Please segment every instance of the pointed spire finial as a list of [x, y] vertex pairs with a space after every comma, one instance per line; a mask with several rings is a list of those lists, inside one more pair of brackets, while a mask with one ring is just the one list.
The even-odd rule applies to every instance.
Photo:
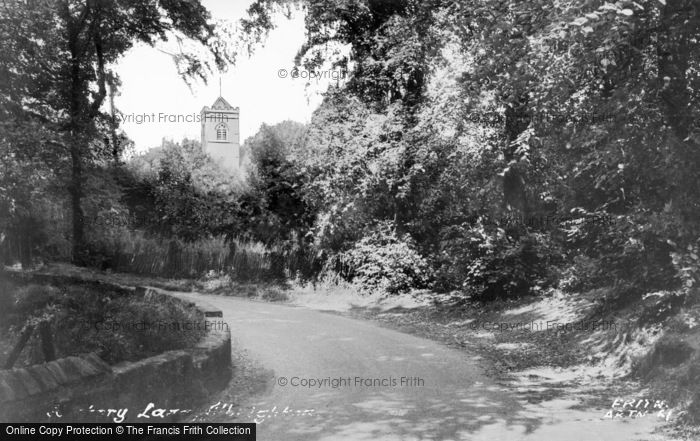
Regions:
[[222, 96], [221, 81], [221, 76], [219, 79], [219, 94], [220, 98]]

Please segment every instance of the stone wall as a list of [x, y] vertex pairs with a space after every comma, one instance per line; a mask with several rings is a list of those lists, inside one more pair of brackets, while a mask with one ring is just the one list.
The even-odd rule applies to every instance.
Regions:
[[[134, 362], [125, 362], [110, 366], [93, 353], [65, 358], [27, 368], [0, 370], [0, 422], [107, 422], [123, 416], [123, 422], [172, 422], [187, 416], [189, 411], [204, 403], [211, 394], [227, 385], [231, 375], [231, 359], [230, 330], [210, 327], [206, 335], [192, 348], [170, 351]], [[132, 294], [152, 297], [169, 296], [198, 309], [207, 321], [222, 316], [221, 311], [203, 301], [185, 299], [176, 294], [153, 288], [135, 288]], [[164, 416], [136, 417], [148, 407], [150, 402], [155, 409], [179, 409]]]

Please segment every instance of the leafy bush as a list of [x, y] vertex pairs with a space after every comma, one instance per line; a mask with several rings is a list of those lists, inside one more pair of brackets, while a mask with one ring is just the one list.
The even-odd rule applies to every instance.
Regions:
[[678, 252], [672, 252], [671, 257], [673, 265], [677, 272], [677, 276], [682, 285], [683, 292], [687, 295], [691, 296], [697, 294], [700, 283], [700, 238], [693, 243], [687, 245], [686, 249]]
[[586, 291], [605, 284], [601, 282], [601, 275], [599, 269], [598, 260], [586, 256], [578, 255], [573, 257], [573, 263], [562, 271], [561, 278], [557, 286], [564, 291], [571, 292]]
[[443, 289], [460, 288], [469, 292], [473, 297], [483, 300], [488, 300], [500, 297], [516, 297], [536, 292], [551, 283], [551, 273], [550, 268], [557, 254], [550, 243], [548, 236], [538, 233], [523, 233], [519, 235], [513, 235], [494, 225], [485, 225], [480, 218], [474, 225], [466, 224], [448, 227], [443, 230], [440, 253], [437, 258], [439, 267], [437, 283]]
[[274, 302], [283, 302], [288, 300], [289, 298], [286, 292], [281, 289], [277, 287], [269, 287], [264, 290], [261, 296], [263, 300]]
[[645, 213], [612, 216], [605, 214], [577, 209], [577, 218], [564, 223], [565, 245], [569, 255], [578, 256], [578, 264], [586, 263], [584, 273], [578, 276], [586, 280], [587, 287], [611, 285], [616, 286], [619, 296], [636, 296], [638, 300], [645, 293], [657, 290], [678, 288], [680, 281], [678, 271], [674, 266], [672, 257], [674, 246], [665, 227], [658, 226], [669, 222], [657, 220]]
[[394, 294], [426, 286], [430, 279], [430, 269], [427, 261], [416, 251], [414, 243], [409, 235], [398, 236], [393, 224], [389, 222], [382, 222], [371, 233], [360, 240], [351, 249], [340, 256], [345, 272], [346, 278], [357, 283], [365, 290], [379, 290], [387, 293]]

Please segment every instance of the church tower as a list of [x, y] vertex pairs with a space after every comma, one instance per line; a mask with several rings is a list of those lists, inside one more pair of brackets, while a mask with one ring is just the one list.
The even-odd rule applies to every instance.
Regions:
[[202, 108], [200, 113], [201, 121], [201, 143], [203, 151], [208, 154], [216, 161], [235, 172], [240, 172], [240, 145], [239, 122], [239, 108], [231, 106], [223, 97], [220, 96], [211, 107], [206, 106]]

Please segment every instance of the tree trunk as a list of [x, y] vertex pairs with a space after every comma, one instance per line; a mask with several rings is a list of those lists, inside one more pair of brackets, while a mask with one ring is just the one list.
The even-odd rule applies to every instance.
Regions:
[[82, 208], [82, 198], [83, 194], [82, 181], [83, 177], [82, 172], [82, 165], [79, 141], [71, 134], [71, 161], [72, 161], [70, 190], [71, 200], [72, 224], [72, 258], [73, 262], [79, 265], [83, 264], [85, 259], [84, 232], [84, 214]]
[[504, 151], [504, 156], [507, 164], [516, 164], [516, 166], [509, 165], [508, 170], [504, 173], [503, 180], [503, 205], [505, 210], [515, 210], [519, 211], [523, 218], [526, 218], [528, 210], [526, 186], [522, 171], [517, 166], [518, 159], [515, 149], [512, 145], [521, 133], [527, 129], [530, 123], [530, 118], [527, 112], [528, 104], [527, 94], [522, 94], [506, 107], [505, 118], [505, 131], [507, 144]]
[[87, 101], [84, 96], [85, 83], [81, 67], [81, 53], [85, 51], [79, 45], [79, 32], [75, 30], [70, 20], [70, 12], [67, 12], [69, 27], [69, 46], [71, 61], [70, 108], [70, 119], [68, 127], [71, 162], [71, 175], [69, 189], [71, 200], [72, 226], [72, 262], [78, 265], [83, 265], [85, 261], [84, 230], [84, 214], [82, 209], [83, 187], [82, 145], [85, 127], [83, 123]]

